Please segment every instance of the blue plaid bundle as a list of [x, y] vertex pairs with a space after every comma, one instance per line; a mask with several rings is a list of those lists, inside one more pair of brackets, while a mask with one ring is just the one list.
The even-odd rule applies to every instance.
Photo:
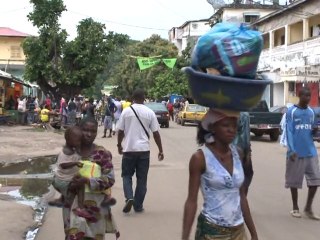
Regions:
[[243, 78], [248, 78], [255, 79], [256, 72], [259, 59], [263, 46], [263, 39], [260, 32], [252, 30], [247, 26], [243, 24], [239, 26], [228, 23], [218, 23], [208, 32], [199, 38], [192, 54], [192, 67], [196, 69], [201, 68], [199, 69], [213, 68], [217, 69], [222, 75]]

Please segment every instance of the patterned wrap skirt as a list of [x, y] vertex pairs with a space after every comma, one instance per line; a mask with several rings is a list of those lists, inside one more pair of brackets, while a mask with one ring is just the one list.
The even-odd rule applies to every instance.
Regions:
[[225, 227], [219, 226], [209, 222], [203, 214], [200, 214], [198, 218], [197, 229], [196, 228], [195, 240], [247, 240], [244, 224], [238, 225], [240, 226], [230, 227]]

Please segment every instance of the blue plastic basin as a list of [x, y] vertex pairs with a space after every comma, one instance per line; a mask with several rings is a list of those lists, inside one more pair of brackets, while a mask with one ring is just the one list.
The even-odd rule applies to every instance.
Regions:
[[217, 75], [213, 75], [197, 71], [190, 67], [186, 67], [181, 70], [188, 75], [189, 86], [192, 96], [197, 104], [209, 107], [239, 111], [246, 111], [255, 106], [260, 101], [264, 91], [268, 84], [272, 83], [270, 79], [259, 80], [239, 78]]

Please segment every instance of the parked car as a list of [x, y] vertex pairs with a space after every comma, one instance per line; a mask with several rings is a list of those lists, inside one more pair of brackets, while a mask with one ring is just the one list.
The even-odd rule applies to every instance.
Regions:
[[169, 124], [170, 118], [169, 113], [165, 105], [161, 103], [151, 102], [147, 103], [144, 103], [146, 104], [144, 105], [148, 107], [155, 112], [157, 119], [161, 127], [164, 127], [169, 128]]
[[206, 113], [208, 109], [209, 108], [196, 104], [189, 104], [185, 106], [184, 106], [182, 110], [179, 111], [177, 118], [177, 123], [182, 125], [183, 127], [187, 121], [188, 124], [189, 123], [197, 123], [201, 122], [202, 119]]
[[272, 112], [278, 112], [279, 114], [279, 112], [284, 114], [287, 110], [287, 106], [274, 106], [270, 108], [269, 111]]
[[279, 137], [280, 133], [280, 124], [282, 117], [283, 113], [281, 112], [270, 112], [267, 103], [263, 100], [259, 102], [259, 104], [255, 107], [249, 110], [250, 120], [250, 130], [255, 136], [260, 137], [264, 135], [264, 134], [269, 135], [271, 141], [277, 141]]

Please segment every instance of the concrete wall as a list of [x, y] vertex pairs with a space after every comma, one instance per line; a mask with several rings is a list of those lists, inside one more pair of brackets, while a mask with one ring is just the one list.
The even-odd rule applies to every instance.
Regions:
[[8, 60], [10, 65], [11, 64], [15, 64], [20, 65], [24, 64], [25, 56], [22, 49], [21, 45], [24, 39], [25, 38], [17, 37], [1, 37], [0, 35], [0, 64], [8, 64]]
[[274, 32], [274, 43], [273, 47], [284, 45], [284, 43], [282, 43], [282, 38], [285, 38], [285, 28], [281, 28], [275, 31]]
[[309, 25], [311, 26], [315, 25], [319, 25], [320, 23], [320, 15], [318, 15], [311, 17], [309, 20]]
[[202, 22], [191, 22], [188, 24], [183, 28], [183, 32], [182, 36], [184, 37], [195, 36], [200, 36], [206, 33], [210, 28], [210, 27], [207, 21]]
[[289, 26], [290, 38], [288, 39], [290, 39], [288, 44], [290, 44], [302, 41], [303, 39], [303, 22], [301, 21]]
[[304, 15], [309, 16], [316, 15], [320, 13], [320, 4], [319, 0], [309, 0], [309, 1], [302, 5], [298, 7], [291, 10], [289, 10], [282, 14], [280, 14], [267, 20], [257, 24], [258, 27], [260, 31], [264, 32], [268, 32], [272, 30], [280, 28], [286, 25], [290, 25], [295, 23], [300, 22]]
[[268, 49], [270, 46], [270, 38], [269, 33], [265, 33], [267, 34], [263, 34], [263, 42], [264, 44], [263, 49]]
[[278, 83], [275, 83], [273, 86], [273, 97], [274, 95], [273, 100], [274, 106], [278, 106], [285, 105], [284, 92], [284, 83], [282, 82]]
[[222, 17], [222, 21], [225, 21], [239, 23], [244, 22], [244, 16], [245, 14], [252, 15], [259, 15], [260, 17], [260, 18], [265, 16], [274, 11], [276, 10], [271, 9], [241, 9], [243, 8], [235, 9], [231, 9], [225, 8]]
[[176, 28], [175, 32], [173, 35], [173, 30], [169, 31], [170, 41], [176, 45], [179, 51], [179, 55], [186, 48], [188, 43], [190, 39], [201, 36], [210, 30], [210, 26], [207, 21], [202, 21], [198, 22], [198, 21], [193, 22], [191, 21], [182, 28]]

